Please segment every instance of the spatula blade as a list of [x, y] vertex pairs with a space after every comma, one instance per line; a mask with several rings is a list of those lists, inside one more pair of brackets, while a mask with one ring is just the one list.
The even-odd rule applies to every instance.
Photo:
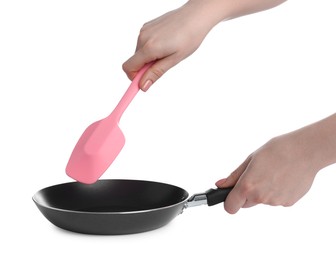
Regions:
[[83, 183], [90, 184], [95, 183], [109, 167], [121, 151], [125, 143], [125, 138], [117, 123], [107, 131], [101, 131], [102, 129], [106, 130], [106, 127], [101, 126], [104, 122], [101, 120], [90, 125], [84, 132], [77, 143], [71, 155], [68, 163], [66, 167], [66, 171], [67, 175], [76, 180]]

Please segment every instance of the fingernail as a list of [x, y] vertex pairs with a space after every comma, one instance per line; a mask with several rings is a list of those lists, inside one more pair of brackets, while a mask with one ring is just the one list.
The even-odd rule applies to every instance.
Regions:
[[151, 80], [147, 80], [142, 88], [142, 89], [145, 93], [150, 87], [153, 83]]
[[223, 178], [225, 179], [218, 180], [215, 184], [218, 188], [219, 187], [223, 185], [226, 181], [227, 178]]

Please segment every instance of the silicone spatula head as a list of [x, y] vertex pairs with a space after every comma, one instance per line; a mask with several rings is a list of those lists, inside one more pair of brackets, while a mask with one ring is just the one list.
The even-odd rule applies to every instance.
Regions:
[[90, 125], [84, 132], [78, 141], [72, 152], [66, 168], [67, 175], [76, 180], [83, 183], [90, 184], [96, 182], [109, 167], [121, 151], [125, 143], [125, 138], [121, 130], [118, 125], [120, 119], [123, 113], [138, 92], [139, 90], [139, 81], [143, 74], [152, 64], [147, 64], [139, 71], [124, 95], [114, 110], [109, 116]]

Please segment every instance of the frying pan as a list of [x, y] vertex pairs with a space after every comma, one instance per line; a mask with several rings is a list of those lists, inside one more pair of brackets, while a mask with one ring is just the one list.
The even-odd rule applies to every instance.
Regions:
[[189, 207], [205, 204], [211, 206], [224, 201], [232, 188], [222, 189], [210, 189], [203, 193], [196, 194], [190, 197], [187, 191], [179, 187], [164, 183], [141, 180], [104, 179], [90, 185], [77, 182], [72, 182], [55, 185], [40, 190], [33, 196], [33, 200], [40, 211], [51, 223], [63, 229], [80, 233], [102, 235], [115, 235], [139, 233], [156, 229], [168, 224], [172, 219], [183, 212], [183, 210]]

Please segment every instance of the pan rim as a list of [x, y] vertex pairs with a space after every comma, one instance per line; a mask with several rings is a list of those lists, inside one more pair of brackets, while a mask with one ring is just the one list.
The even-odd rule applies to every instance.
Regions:
[[[38, 201], [37, 196], [40, 193], [44, 190], [57, 186], [59, 186], [69, 184], [77, 183], [76, 181], [57, 184], [46, 187], [39, 190], [33, 195], [32, 199], [36, 205], [51, 210], [59, 212], [63, 212], [79, 214], [94, 215], [117, 215], [134, 214], [138, 214], [156, 211], [167, 209], [174, 207], [181, 204], [185, 205], [186, 204], [189, 197], [189, 193], [184, 189], [175, 185], [154, 181], [143, 180], [133, 179], [101, 179], [97, 181], [132, 181], [152, 183], [167, 185], [178, 188], [182, 190], [186, 193], [186, 198], [177, 203], [161, 207], [154, 208], [150, 209], [139, 210], [133, 211], [124, 211], [116, 212], [106, 211], [102, 212], [98, 211], [91, 211], [75, 210], [65, 209], [49, 206], [45, 204]], [[183, 207], [181, 211], [182, 213], [183, 211]]]

